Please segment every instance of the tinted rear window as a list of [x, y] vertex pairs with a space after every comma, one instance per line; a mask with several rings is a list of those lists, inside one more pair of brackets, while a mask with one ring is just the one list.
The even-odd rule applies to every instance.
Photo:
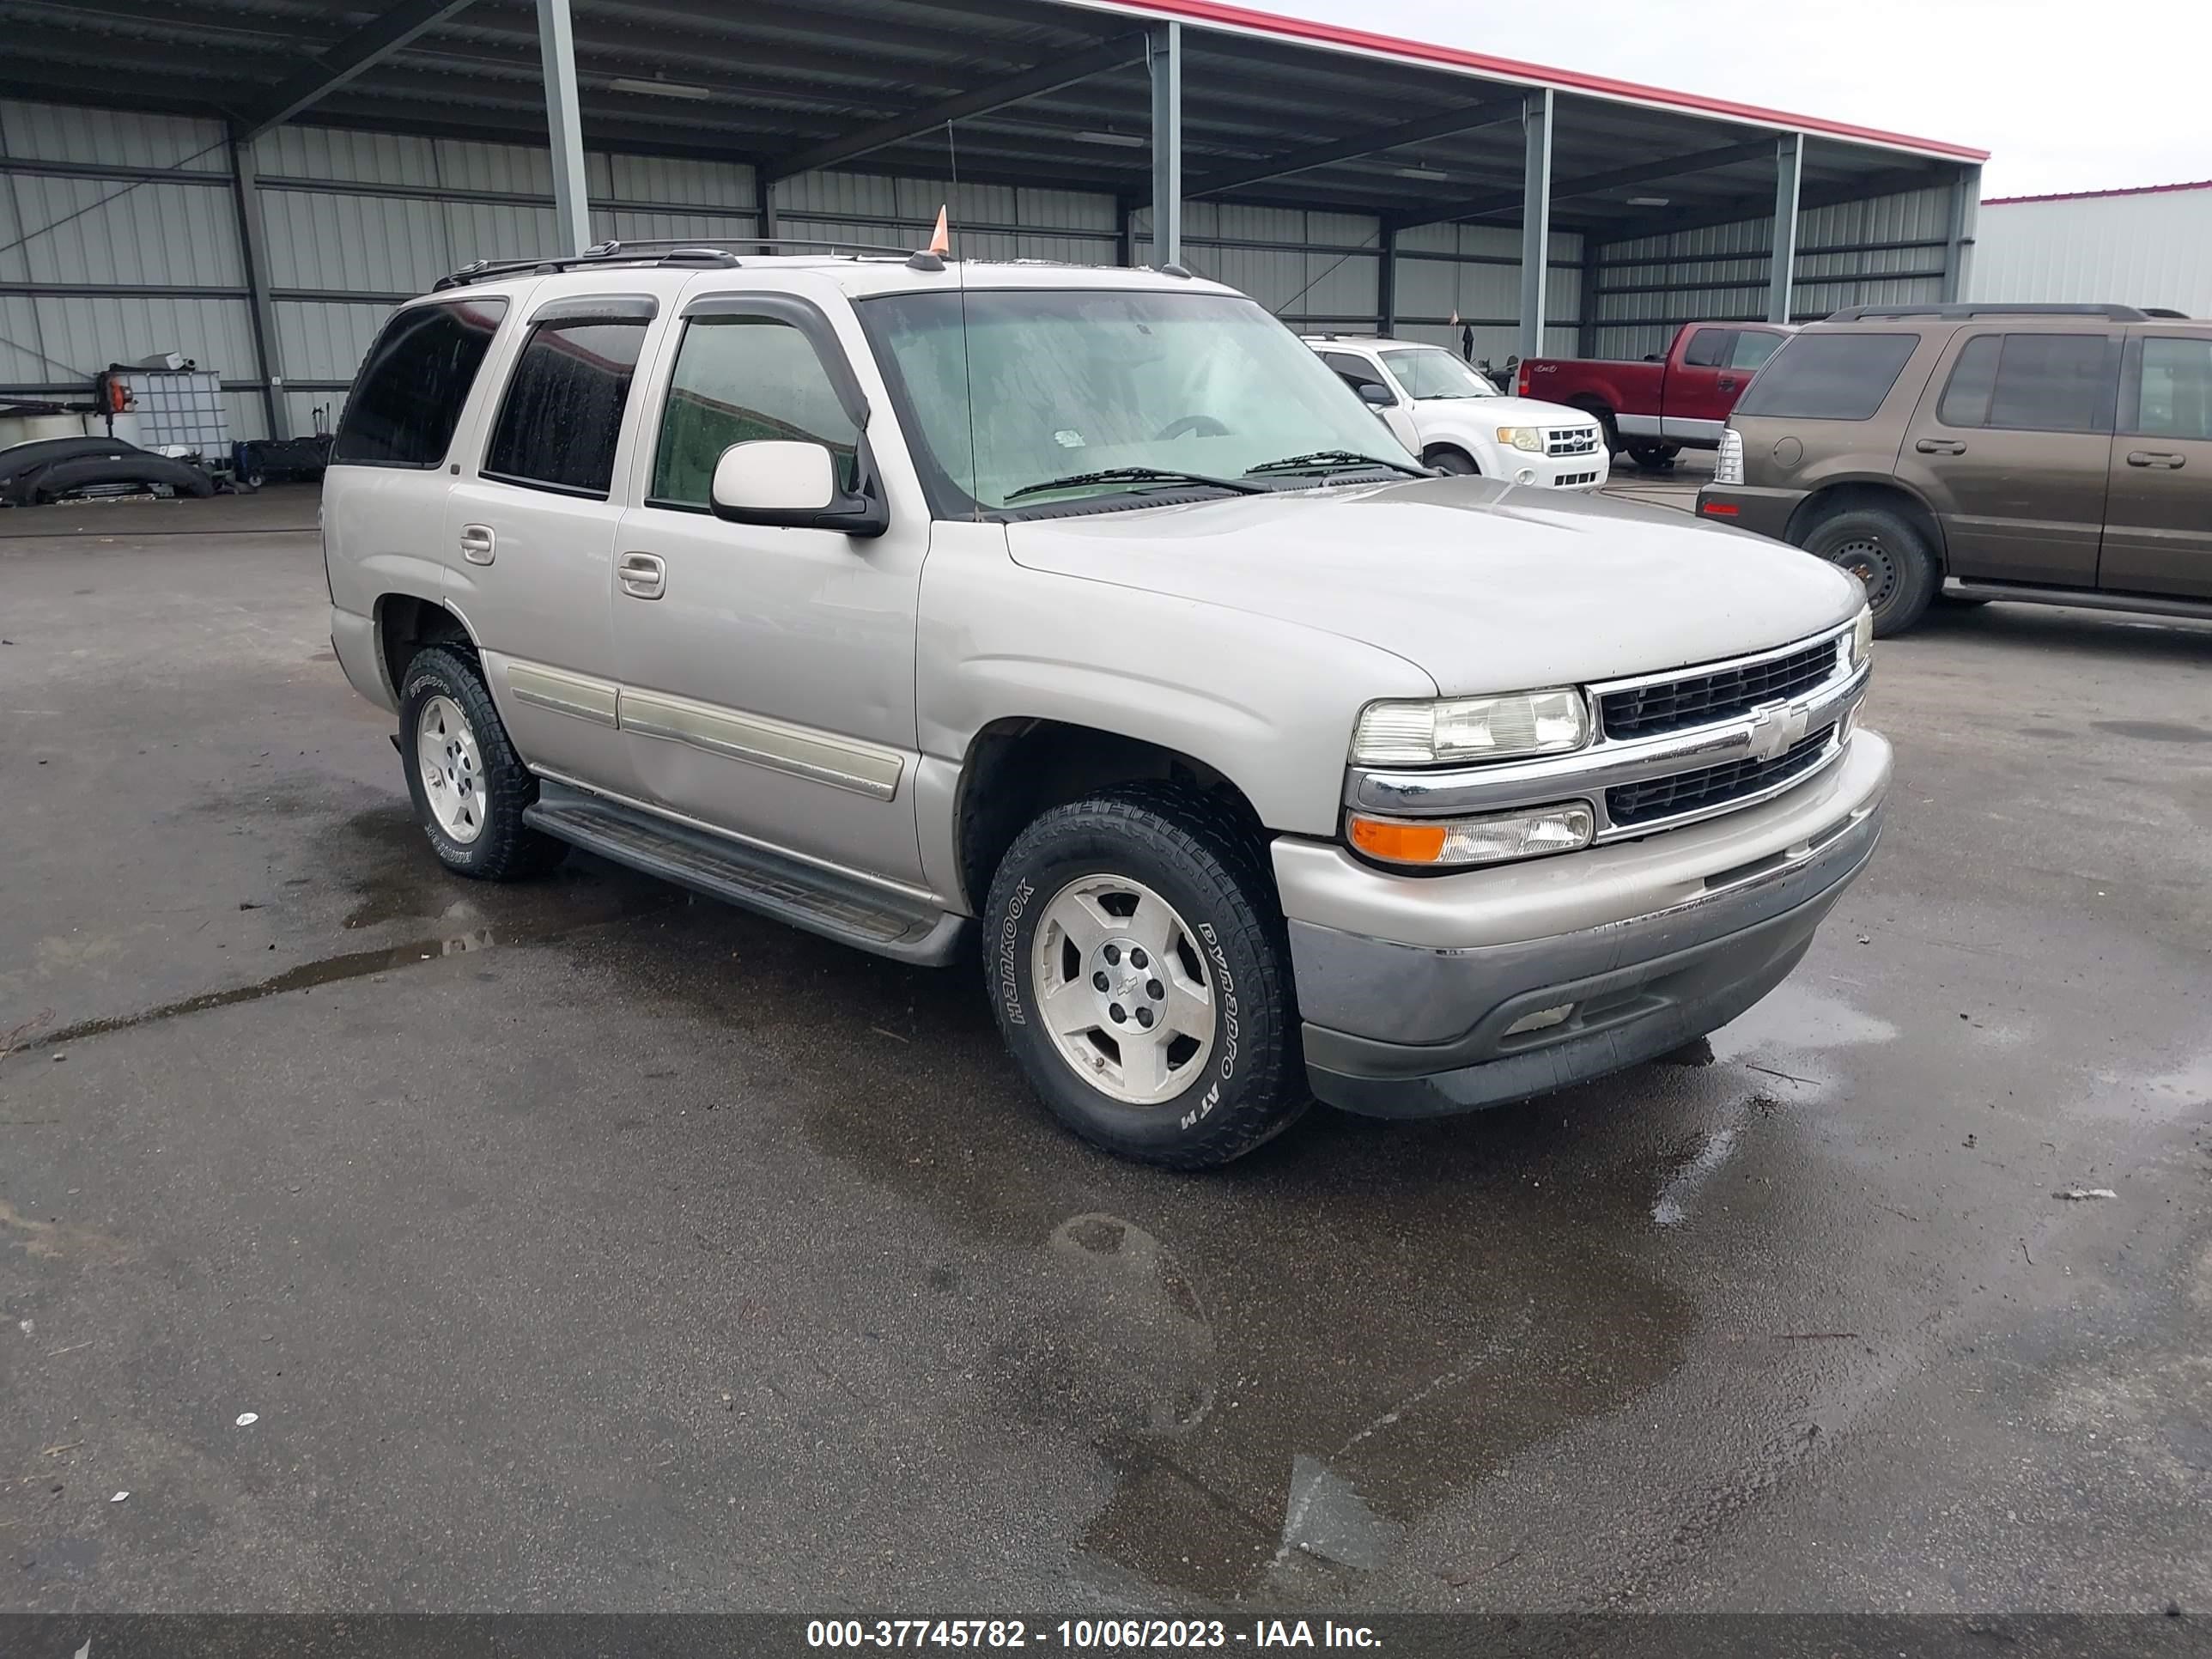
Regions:
[[1866, 420], [1879, 410], [1919, 342], [1917, 334], [1806, 334], [1791, 338], [1761, 369], [1736, 407], [1738, 414], [1795, 419]]
[[345, 407], [331, 456], [334, 463], [425, 468], [442, 462], [476, 375], [507, 307], [505, 298], [486, 297], [410, 307], [395, 314], [368, 353]]
[[483, 474], [503, 481], [604, 497], [610, 489], [616, 446], [647, 323], [640, 320], [566, 319], [537, 325], [519, 356], [485, 454]]
[[2105, 336], [2021, 332], [1975, 337], [1961, 349], [1938, 408], [1938, 420], [1951, 427], [2077, 432], [2110, 430], [2118, 358], [2117, 342]]
[[1701, 329], [1692, 336], [1684, 356], [1685, 366], [1699, 367], [1719, 367], [1726, 365], [1735, 334], [1732, 331], [1715, 328]]

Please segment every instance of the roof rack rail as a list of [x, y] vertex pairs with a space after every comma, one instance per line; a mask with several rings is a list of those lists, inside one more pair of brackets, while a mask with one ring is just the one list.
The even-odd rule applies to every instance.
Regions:
[[1830, 314], [1824, 320], [1835, 323], [1874, 319], [1923, 317], [1942, 319], [1969, 319], [1990, 316], [2026, 316], [2040, 315], [2096, 316], [2119, 321], [2147, 320], [2153, 313], [2132, 306], [2105, 303], [1957, 302], [1893, 305], [1862, 305], [1845, 307]]
[[734, 248], [700, 243], [696, 239], [660, 238], [610, 240], [597, 244], [575, 255], [500, 261], [477, 260], [436, 281], [433, 290], [443, 290], [494, 277], [520, 273], [551, 274], [580, 267], [615, 264], [648, 264], [665, 266], [731, 267], [741, 263], [737, 247], [750, 251], [766, 247], [821, 248], [830, 251], [907, 256], [914, 251], [908, 247], [839, 239], [769, 237], [737, 239]]

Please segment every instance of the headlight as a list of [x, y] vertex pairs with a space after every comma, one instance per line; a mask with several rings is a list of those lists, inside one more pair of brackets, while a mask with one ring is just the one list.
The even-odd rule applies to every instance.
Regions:
[[1870, 659], [1874, 638], [1874, 628], [1870, 608], [1863, 606], [1854, 620], [1853, 629], [1850, 640], [1850, 665], [1854, 668]]
[[1516, 812], [1470, 818], [1417, 821], [1379, 818], [1355, 813], [1347, 819], [1348, 840], [1356, 849], [1376, 860], [1408, 866], [1437, 868], [1503, 862], [1577, 850], [1589, 845], [1594, 835], [1594, 815], [1587, 803], [1571, 802]]
[[1543, 428], [1536, 427], [1500, 427], [1496, 429], [1498, 441], [1516, 449], [1538, 453], [1545, 453], [1546, 443]]
[[1479, 697], [1455, 698], [1432, 702], [1382, 702], [1370, 704], [1360, 714], [1352, 744], [1352, 761], [1361, 764], [1426, 764], [1449, 761], [1502, 759], [1578, 750], [1589, 741], [1590, 732], [1587, 702], [1578, 690], [1558, 689]]

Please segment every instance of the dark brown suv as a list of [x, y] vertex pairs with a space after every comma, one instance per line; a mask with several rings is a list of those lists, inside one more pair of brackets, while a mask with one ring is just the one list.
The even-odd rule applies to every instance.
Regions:
[[1733, 414], [1698, 514], [1786, 540], [1853, 571], [1866, 584], [1879, 635], [1910, 628], [1936, 599], [2008, 599], [2212, 617], [2212, 324], [2124, 306], [1946, 305], [1850, 308], [1801, 331], [1763, 369]]

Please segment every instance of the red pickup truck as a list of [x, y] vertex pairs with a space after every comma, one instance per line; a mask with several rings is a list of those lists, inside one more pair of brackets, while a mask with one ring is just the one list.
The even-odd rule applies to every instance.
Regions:
[[1795, 331], [1788, 325], [1691, 322], [1679, 329], [1666, 356], [1634, 361], [1530, 358], [1518, 365], [1518, 395], [1579, 408], [1599, 417], [1612, 450], [1644, 466], [1666, 466], [1682, 447], [1717, 448], [1728, 416], [1754, 373]]

